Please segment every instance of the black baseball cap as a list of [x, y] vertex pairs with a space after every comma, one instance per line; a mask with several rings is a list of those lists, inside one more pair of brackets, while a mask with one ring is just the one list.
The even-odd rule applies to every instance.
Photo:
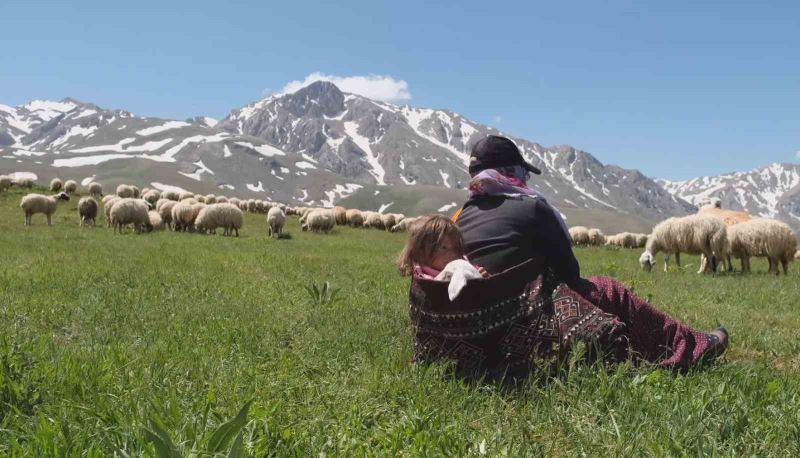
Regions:
[[489, 135], [480, 140], [474, 145], [470, 156], [469, 171], [471, 175], [486, 169], [519, 165], [531, 172], [535, 174], [541, 174], [541, 170], [525, 161], [519, 149], [514, 142], [505, 137], [494, 135]]

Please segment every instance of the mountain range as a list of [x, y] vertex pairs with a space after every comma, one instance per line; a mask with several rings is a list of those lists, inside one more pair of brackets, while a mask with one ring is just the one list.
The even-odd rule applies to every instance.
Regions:
[[[291, 93], [270, 96], [233, 111], [222, 120], [199, 116], [182, 121], [138, 116], [123, 110], [110, 110], [75, 100], [48, 101], [36, 100], [16, 108], [0, 104], [0, 173], [31, 172], [44, 182], [55, 176], [85, 182], [97, 180], [110, 189], [123, 182], [165, 189], [172, 187], [202, 192], [286, 202], [293, 205], [344, 206], [412, 214], [452, 210], [464, 200], [470, 147], [486, 134], [503, 134], [496, 129], [470, 120], [449, 110], [395, 105], [340, 91], [333, 83], [319, 81]], [[690, 214], [704, 197], [719, 196], [727, 207], [782, 219], [796, 226], [800, 221], [800, 165], [776, 164], [758, 170], [678, 182], [651, 179], [636, 171], [602, 163], [590, 154], [567, 145], [547, 147], [525, 139], [513, 137], [526, 159], [544, 171], [530, 181], [566, 216], [568, 223], [595, 225], [607, 231], [648, 231], [654, 222], [669, 216]]]

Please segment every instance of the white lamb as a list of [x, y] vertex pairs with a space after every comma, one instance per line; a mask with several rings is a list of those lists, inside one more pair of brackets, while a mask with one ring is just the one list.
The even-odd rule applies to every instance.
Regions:
[[586, 226], [576, 226], [569, 228], [569, 234], [572, 240], [573, 245], [587, 245], [590, 243], [589, 230]]
[[675, 253], [676, 263], [680, 268], [680, 253], [686, 253], [696, 255], [703, 255], [698, 273], [709, 272], [716, 272], [716, 263], [712, 261], [725, 259], [729, 247], [728, 243], [727, 228], [721, 219], [711, 216], [697, 214], [683, 217], [676, 217], [670, 218], [656, 225], [648, 239], [645, 251], [640, 257], [640, 264], [644, 270], [649, 272], [655, 262], [655, 256], [660, 250], [665, 252], [664, 271], [668, 270], [670, 256]]
[[779, 276], [780, 270], [778, 266], [782, 266], [784, 275], [788, 274], [788, 265], [793, 258], [797, 249], [797, 239], [789, 226], [777, 220], [761, 218], [756, 218], [727, 227], [730, 244], [730, 251], [732, 256], [740, 259], [743, 274], [751, 272], [750, 257], [767, 257], [769, 262], [769, 272]]
[[138, 234], [149, 230], [150, 221], [148, 213], [150, 209], [148, 203], [142, 199], [128, 198], [122, 198], [114, 203], [110, 211], [111, 223], [115, 232], [122, 233], [122, 228], [129, 224], [133, 224], [135, 232]]
[[30, 227], [33, 214], [41, 213], [46, 215], [48, 226], [51, 226], [51, 216], [56, 212], [58, 201], [69, 201], [70, 199], [66, 193], [62, 192], [52, 196], [48, 196], [39, 194], [28, 194], [21, 199], [20, 206], [23, 210], [24, 214], [24, 225]]
[[335, 224], [335, 218], [333, 212], [327, 209], [318, 209], [308, 213], [306, 220], [301, 227], [302, 231], [321, 232], [326, 233], [332, 230]]
[[279, 238], [286, 220], [286, 214], [278, 207], [274, 207], [269, 210], [267, 216], [268, 234], [271, 238], [274, 234], [275, 237]]
[[62, 190], [63, 186], [63, 182], [58, 178], [53, 178], [50, 183], [50, 191], [53, 192], [58, 192]]
[[67, 180], [64, 184], [64, 191], [69, 194], [73, 194], [77, 192], [77, 190], [78, 186], [76, 181], [72, 180]]
[[96, 198], [102, 196], [102, 185], [99, 183], [95, 182], [91, 182], [88, 186], [88, 190], [89, 194]]
[[229, 203], [225, 202], [208, 205], [201, 209], [195, 220], [195, 226], [198, 232], [204, 233], [207, 231], [212, 234], [216, 234], [216, 229], [222, 227], [224, 231], [223, 235], [229, 236], [232, 235], [239, 236], [239, 230], [243, 224], [243, 214], [239, 208]]
[[161, 216], [156, 210], [151, 210], [148, 212], [149, 224], [148, 230], [153, 231], [161, 231], [165, 229], [165, 224]]
[[90, 223], [93, 228], [96, 223], [96, 218], [98, 210], [98, 203], [94, 198], [86, 196], [80, 199], [77, 208], [80, 220], [80, 228]]

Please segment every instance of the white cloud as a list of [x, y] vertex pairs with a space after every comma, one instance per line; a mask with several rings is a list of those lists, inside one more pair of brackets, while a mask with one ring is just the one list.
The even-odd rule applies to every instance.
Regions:
[[342, 77], [315, 72], [309, 75], [302, 81], [298, 80], [292, 81], [285, 85], [280, 93], [282, 94], [294, 92], [316, 81], [328, 81], [333, 83], [344, 92], [356, 94], [379, 101], [394, 102], [407, 100], [411, 98], [407, 82], [403, 80], [397, 80], [390, 76], [379, 75], [353, 76]]

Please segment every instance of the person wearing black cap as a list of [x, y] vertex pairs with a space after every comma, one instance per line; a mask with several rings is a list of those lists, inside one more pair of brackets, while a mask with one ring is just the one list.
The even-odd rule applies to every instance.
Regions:
[[579, 264], [573, 253], [567, 228], [559, 212], [550, 205], [541, 194], [526, 184], [529, 174], [542, 174], [539, 169], [525, 160], [514, 142], [505, 137], [489, 135], [476, 143], [472, 149], [469, 166], [469, 199], [452, 218], [463, 234], [467, 257], [472, 263], [482, 266], [491, 274], [498, 274], [533, 258], [543, 258], [545, 266], [562, 282], [599, 308], [618, 317], [628, 328], [630, 347], [645, 359], [663, 366], [684, 370], [699, 363], [720, 356], [727, 349], [728, 333], [723, 327], [708, 334], [690, 328], [636, 296], [621, 283], [608, 277], [598, 276], [585, 279], [581, 278]]

